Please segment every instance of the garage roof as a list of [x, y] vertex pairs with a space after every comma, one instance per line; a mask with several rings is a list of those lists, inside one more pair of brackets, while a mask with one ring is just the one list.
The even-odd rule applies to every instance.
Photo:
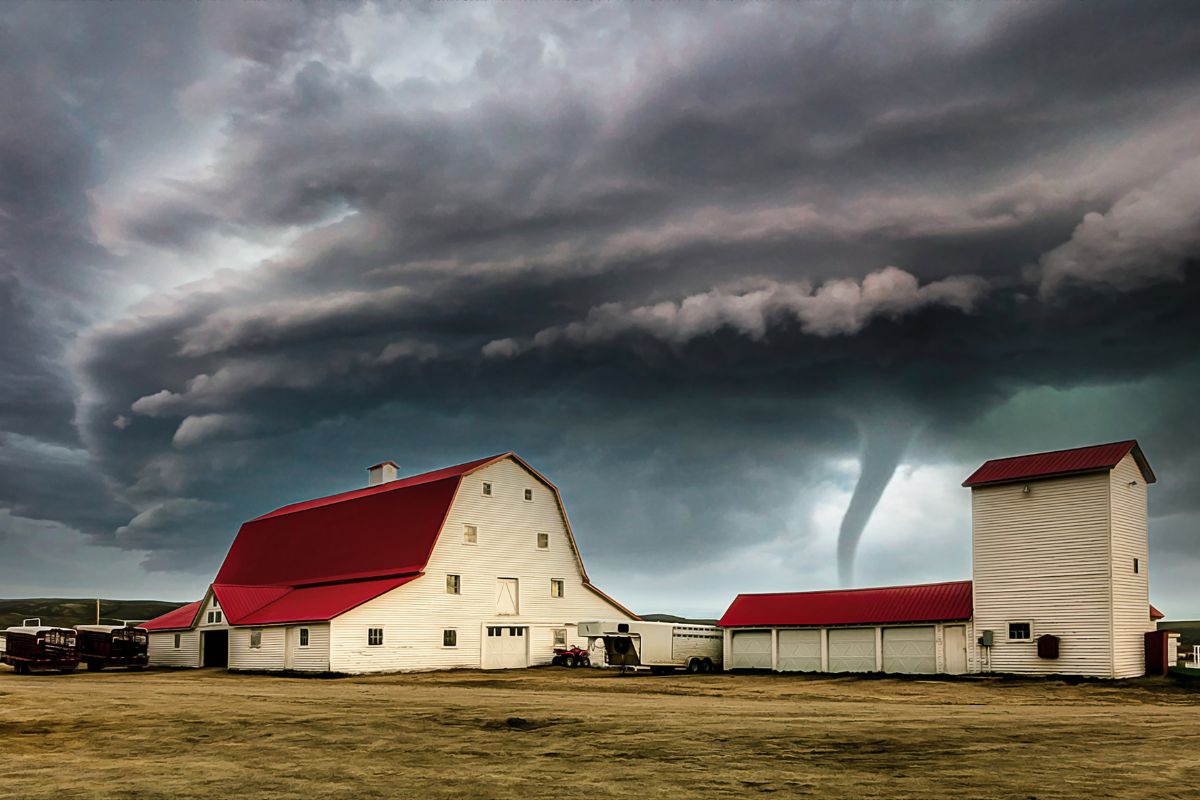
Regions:
[[1156, 483], [1156, 478], [1138, 444], [1134, 439], [1112, 443], [989, 460], [968, 477], [962, 485], [969, 487], [1020, 481], [1074, 474], [1108, 471], [1114, 468], [1127, 455], [1132, 454], [1142, 473], [1144, 480], [1148, 483]]
[[972, 581], [952, 582], [890, 587], [804, 592], [738, 595], [718, 623], [724, 627], [765, 626], [814, 626], [949, 621], [970, 619], [972, 615]]

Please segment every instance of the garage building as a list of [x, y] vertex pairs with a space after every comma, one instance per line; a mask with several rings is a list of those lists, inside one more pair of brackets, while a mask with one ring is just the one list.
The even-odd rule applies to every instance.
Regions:
[[719, 622], [725, 632], [727, 664], [730, 669], [821, 672], [965, 673], [969, 670], [967, 642], [971, 635], [972, 589], [970, 580], [937, 584], [809, 592], [739, 595]]

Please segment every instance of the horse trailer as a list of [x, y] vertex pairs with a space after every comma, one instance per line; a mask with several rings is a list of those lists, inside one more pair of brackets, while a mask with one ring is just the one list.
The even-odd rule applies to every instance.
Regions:
[[587, 621], [578, 623], [578, 635], [588, 638], [589, 650], [596, 640], [603, 640], [606, 662], [611, 666], [620, 666], [624, 668], [648, 668], [654, 673], [659, 674], [682, 669], [694, 673], [721, 670], [723, 663], [723, 634], [717, 626], [662, 622], [626, 621]]
[[89, 671], [98, 671], [110, 666], [124, 666], [130, 669], [139, 670], [148, 665], [148, 631], [144, 628], [127, 625], [76, 625], [79, 660], [85, 663]]
[[[44, 626], [35, 624], [9, 627], [4, 631], [5, 647], [0, 656], [0, 662], [12, 666], [17, 674], [27, 674], [31, 672], [56, 670], [65, 673], [73, 672], [79, 662], [76, 633], [73, 629]], [[29, 620], [36, 623], [41, 620]]]

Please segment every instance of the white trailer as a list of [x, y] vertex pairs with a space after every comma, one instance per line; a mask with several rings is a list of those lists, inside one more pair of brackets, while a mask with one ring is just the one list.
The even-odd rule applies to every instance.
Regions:
[[723, 664], [723, 634], [717, 626], [676, 623], [619, 620], [579, 621], [577, 634], [588, 639], [589, 651], [597, 640], [603, 641], [606, 663], [612, 666], [648, 668], [655, 673], [662, 673], [683, 669], [693, 673], [720, 670]]

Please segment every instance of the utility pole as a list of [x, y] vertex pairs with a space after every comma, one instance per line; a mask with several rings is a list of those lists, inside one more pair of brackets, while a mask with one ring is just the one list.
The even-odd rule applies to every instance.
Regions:
[[100, 600], [101, 599], [97, 598], [96, 603], [96, 623], [94, 624], [100, 625]]

